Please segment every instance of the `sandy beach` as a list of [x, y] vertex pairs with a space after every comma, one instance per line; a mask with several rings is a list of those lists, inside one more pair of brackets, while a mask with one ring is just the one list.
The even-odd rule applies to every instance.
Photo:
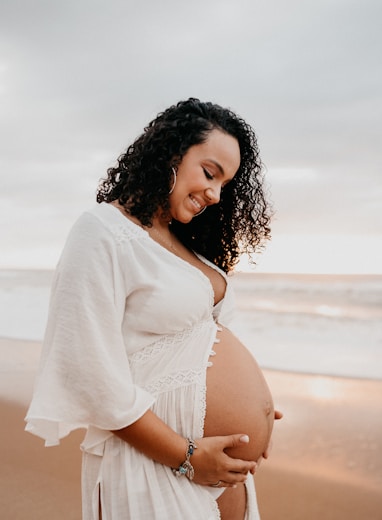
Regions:
[[[259, 504], [263, 520], [382, 520], [382, 381], [353, 379], [265, 370], [265, 375], [273, 393], [276, 407], [284, 412], [285, 418], [275, 425], [273, 448], [270, 458], [262, 463], [256, 476]], [[5, 520], [77, 520], [81, 519], [80, 496], [80, 473], [81, 457], [79, 446], [84, 432], [77, 431], [64, 440], [59, 447], [44, 448], [42, 440], [24, 431], [24, 418], [31, 395], [40, 349], [40, 342], [0, 339], [0, 401], [2, 424], [0, 431], [1, 460], [0, 471], [0, 504], [1, 518]]]

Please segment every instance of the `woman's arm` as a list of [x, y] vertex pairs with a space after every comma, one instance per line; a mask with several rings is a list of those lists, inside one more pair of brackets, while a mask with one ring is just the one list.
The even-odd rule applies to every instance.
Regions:
[[[237, 447], [242, 443], [248, 442], [248, 437], [244, 434], [236, 434], [227, 436], [209, 437], [195, 440], [197, 447], [190, 460], [195, 472], [193, 482], [204, 485], [211, 485], [220, 480], [222, 482], [221, 487], [231, 487], [238, 483], [246, 480], [248, 472], [254, 474], [257, 464], [253, 461], [246, 461], [229, 457], [224, 451], [227, 448]], [[185, 461], [189, 441], [176, 433], [157, 416], [150, 409], [137, 421], [122, 429], [113, 431], [118, 437], [127, 442], [148, 457], [164, 465], [177, 469]]]

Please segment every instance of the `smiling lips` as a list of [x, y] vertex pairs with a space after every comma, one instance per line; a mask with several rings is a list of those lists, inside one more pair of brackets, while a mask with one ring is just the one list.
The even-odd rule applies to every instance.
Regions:
[[189, 197], [192, 203], [195, 207], [197, 210], [197, 212], [200, 212], [206, 206], [204, 206], [196, 199], [190, 194]]

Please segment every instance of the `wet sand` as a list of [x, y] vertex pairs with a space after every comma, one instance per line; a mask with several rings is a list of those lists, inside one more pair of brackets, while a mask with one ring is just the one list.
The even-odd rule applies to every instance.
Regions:
[[274, 426], [273, 447], [270, 458], [262, 464], [256, 477], [258, 497], [263, 520], [382, 520], [382, 381], [352, 379], [265, 371], [265, 375], [273, 393], [276, 407], [284, 412], [284, 418]]
[[[273, 393], [276, 407], [284, 412], [284, 419], [275, 424], [273, 448], [270, 458], [262, 463], [256, 476], [259, 505], [263, 520], [382, 520], [382, 381], [363, 380], [316, 376], [265, 370], [265, 375]], [[81, 454], [79, 448], [83, 435], [82, 431], [74, 432], [57, 447], [44, 448], [42, 440], [24, 431], [24, 417], [31, 397], [40, 348], [40, 343], [0, 338], [0, 412], [1, 416], [0, 441], [0, 504], [1, 518], [8, 520], [79, 520], [81, 516], [80, 495], [80, 476]]]

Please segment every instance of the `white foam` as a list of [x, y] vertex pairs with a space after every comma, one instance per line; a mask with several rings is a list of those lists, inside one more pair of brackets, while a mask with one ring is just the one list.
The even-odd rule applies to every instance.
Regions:
[[[268, 277], [264, 278], [245, 275], [234, 280], [238, 308], [233, 326], [234, 331], [253, 353], [260, 365], [264, 368], [321, 374], [382, 379], [382, 308], [380, 304], [382, 295], [382, 285], [379, 280], [348, 279], [336, 283], [332, 280], [326, 283], [313, 278], [298, 280], [292, 277]], [[40, 341], [43, 337], [47, 318], [52, 273], [33, 271], [0, 271], [0, 336]]]

